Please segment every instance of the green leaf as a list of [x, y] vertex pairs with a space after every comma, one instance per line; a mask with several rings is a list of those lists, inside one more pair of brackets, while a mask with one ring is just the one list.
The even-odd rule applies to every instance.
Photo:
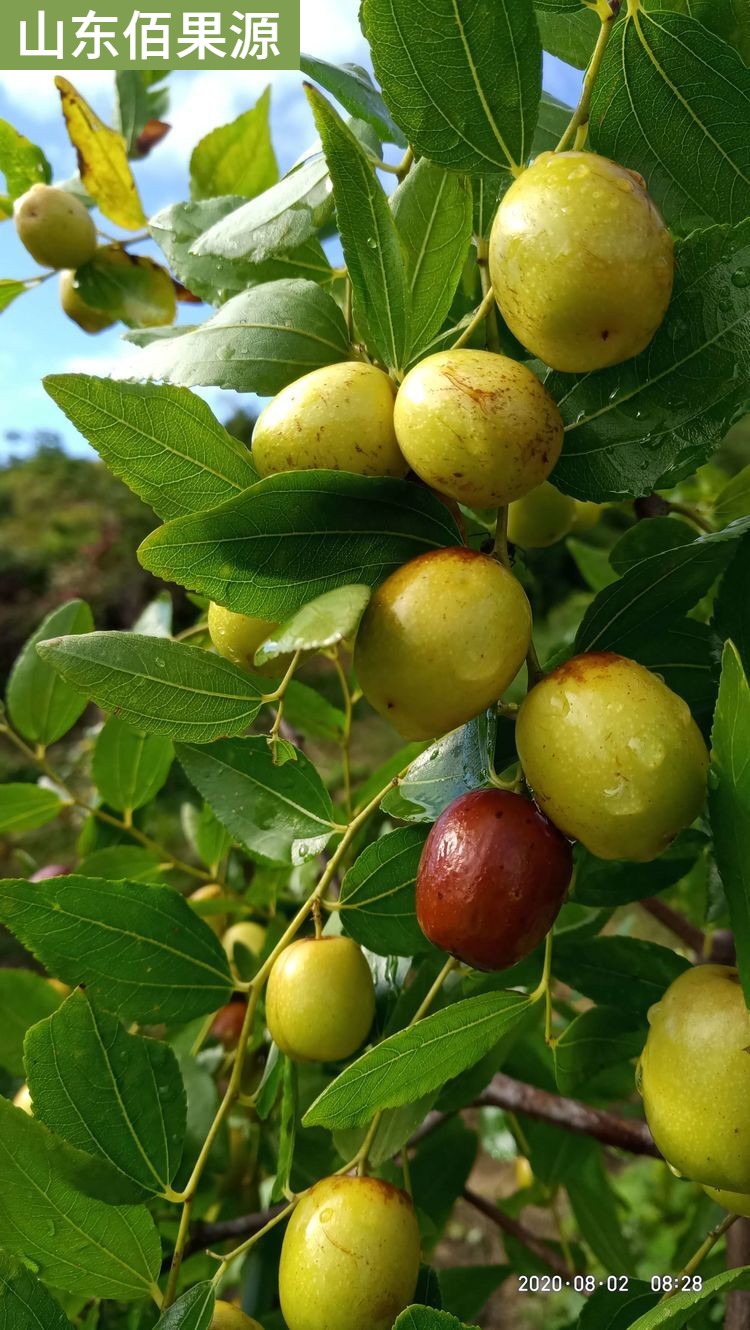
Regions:
[[579, 847], [576, 857], [576, 871], [573, 899], [580, 904], [598, 908], [616, 907], [654, 895], [678, 882], [689, 873], [708, 842], [699, 831], [687, 830], [677, 837], [665, 852], [649, 863], [635, 863], [631, 861], [602, 861]]
[[430, 1237], [425, 1249], [431, 1255], [449, 1220], [455, 1204], [461, 1196], [477, 1160], [479, 1141], [476, 1131], [469, 1130], [459, 1116], [442, 1121], [419, 1145], [414, 1155], [411, 1173], [414, 1201], [418, 1210], [430, 1217]]
[[280, 1110], [279, 1133], [277, 1152], [277, 1167], [271, 1197], [272, 1201], [282, 1200], [289, 1188], [294, 1155], [298, 1110], [298, 1076], [297, 1065], [288, 1058], [284, 1058], [282, 1077], [282, 1094]]
[[585, 68], [592, 54], [600, 28], [600, 20], [592, 9], [586, 7], [582, 0], [533, 0], [542, 43], [545, 50], [563, 61], [580, 69]]
[[205, 803], [200, 810], [190, 803], [183, 805], [181, 811], [181, 822], [184, 833], [202, 862], [212, 871], [229, 849], [231, 844], [231, 838], [226, 830], [219, 822], [212, 810]]
[[37, 828], [54, 819], [65, 806], [57, 793], [53, 790], [29, 783], [0, 783], [0, 836], [20, 834]]
[[204, 401], [184, 388], [114, 382], [110, 379], [76, 374], [47, 376], [43, 381], [46, 391], [99, 454], [107, 466], [164, 519], [211, 508], [254, 484], [258, 478], [248, 450], [222, 427]]
[[164, 253], [174, 274], [194, 294], [214, 305], [222, 304], [233, 295], [261, 283], [289, 278], [307, 278], [322, 284], [330, 283], [333, 276], [332, 268], [317, 238], [312, 237], [299, 247], [286, 254], [279, 254], [258, 264], [249, 260], [199, 256], [192, 253], [192, 247], [207, 230], [245, 204], [245, 200], [236, 194], [209, 200], [169, 205], [149, 221], [149, 231]]
[[394, 790], [385, 795], [382, 807], [390, 815], [406, 821], [433, 822], [454, 799], [469, 791], [488, 786], [493, 772], [497, 725], [495, 713], [488, 711], [432, 744], [416, 757]]
[[327, 164], [322, 153], [316, 152], [299, 162], [277, 185], [217, 222], [195, 241], [191, 251], [197, 257], [213, 256], [232, 260], [245, 259], [258, 264], [272, 257], [295, 250], [316, 235], [319, 229], [330, 221], [333, 211], [333, 200]]
[[638, 640], [663, 627], [665, 621], [681, 617], [697, 603], [727, 566], [735, 550], [734, 543], [750, 529], [749, 517], [719, 532], [703, 535], [686, 545], [681, 539], [669, 550], [663, 549], [633, 566], [618, 580], [598, 594], [584, 615], [576, 637], [576, 650], [612, 650], [627, 655], [638, 648]]
[[99, 247], [90, 261], [75, 271], [75, 292], [89, 305], [121, 321], [131, 328], [157, 328], [174, 323], [177, 310], [174, 283], [168, 271], [148, 256], [132, 254], [116, 245]]
[[276, 766], [265, 736], [237, 739], [223, 739], [208, 746], [177, 745], [176, 754], [188, 777], [212, 809], [218, 819], [247, 850], [272, 864], [299, 863], [320, 853], [334, 833], [333, 809], [330, 797], [312, 763], [299, 751], [295, 761]]
[[12, 279], [0, 279], [0, 313], [4, 310], [19, 296], [25, 292], [28, 288], [25, 282]]
[[149, 602], [145, 606], [132, 625], [132, 631], [154, 637], [163, 638], [171, 638], [173, 629], [173, 607], [171, 593], [165, 590], [159, 593]]
[[119, 812], [132, 811], [150, 802], [164, 785], [173, 761], [173, 747], [171, 741], [161, 736], [135, 730], [112, 715], [107, 720], [96, 741], [92, 763], [92, 773], [99, 792], [105, 803]]
[[589, 588], [595, 592], [602, 590], [616, 580], [616, 574], [611, 566], [608, 551], [584, 542], [574, 537], [569, 537], [566, 542], [566, 547], [573, 558], [581, 575]]
[[611, 1291], [605, 1288], [597, 1289], [587, 1301], [581, 1313], [576, 1330], [627, 1330], [633, 1323], [633, 1316], [637, 1317], [656, 1305], [661, 1299], [660, 1293], [651, 1291], [650, 1285], [645, 1282], [630, 1280], [626, 1291], [618, 1292]]
[[682, 232], [714, 222], [739, 222], [750, 214], [750, 153], [744, 128], [750, 109], [750, 71], [734, 49], [690, 17], [661, 10], [648, 14], [641, 7], [628, 13], [614, 31], [594, 88], [590, 120], [591, 141], [595, 150], [624, 162], [641, 172], [668, 222]]
[[[130, 158], [138, 158], [148, 154], [149, 149], [143, 150], [139, 142], [144, 131], [166, 114], [169, 106], [169, 96], [167, 88], [160, 82], [168, 76], [163, 70], [119, 70], [115, 72], [115, 127], [125, 140], [127, 153]], [[170, 126], [162, 126], [168, 131]]]
[[721, 490], [714, 503], [714, 515], [718, 525], [723, 526], [739, 518], [746, 516], [750, 510], [750, 465], [747, 465]]
[[528, 1010], [529, 1000], [526, 995], [513, 992], [497, 992], [464, 999], [385, 1039], [346, 1068], [318, 1097], [303, 1119], [304, 1125], [320, 1125], [335, 1128], [364, 1125], [378, 1109], [397, 1107], [415, 1100], [435, 1089], [479, 1061]]
[[[415, 1102], [399, 1108], [384, 1111], [368, 1153], [368, 1162], [374, 1170], [395, 1157], [418, 1130], [435, 1103], [438, 1091], [432, 1091]], [[363, 1127], [335, 1132], [335, 1145], [342, 1159], [350, 1160], [363, 1145], [368, 1129]]]
[[638, 522], [623, 533], [609, 553], [611, 567], [619, 574], [623, 574], [645, 559], [668, 552], [679, 546], [690, 545], [696, 538], [696, 529], [687, 522], [678, 517], [656, 517]]
[[[417, 153], [450, 170], [483, 174], [520, 169], [530, 153], [541, 90], [541, 48], [531, 0], [498, 0], [492, 4], [462, 8], [453, 0], [364, 0], [361, 18], [386, 103]], [[446, 70], [450, 70], [450, 83], [446, 84]]]
[[25, 1064], [35, 1117], [71, 1145], [112, 1165], [133, 1185], [136, 1195], [162, 1193], [169, 1187], [180, 1161], [185, 1130], [186, 1100], [176, 1056], [165, 1043], [128, 1033], [116, 1019], [93, 1007], [84, 991], [76, 990], [55, 1013], [28, 1031], [25, 1044]]
[[93, 1000], [107, 1010], [143, 1024], [181, 1023], [216, 1010], [230, 999], [232, 988], [227, 959], [217, 938], [177, 891], [129, 881], [121, 882], [71, 875], [32, 883], [20, 878], [0, 881], [0, 919], [44, 965], [47, 970], [72, 986], [85, 983]]
[[85, 693], [102, 708], [147, 733], [195, 743], [208, 743], [219, 736], [242, 732], [255, 719], [262, 701], [257, 679], [233, 664], [198, 648], [171, 641], [122, 632], [98, 632], [79, 637], [63, 637], [41, 644], [40, 653], [74, 687]]
[[634, 1275], [634, 1260], [620, 1222], [617, 1198], [603, 1163], [601, 1151], [592, 1144], [584, 1161], [566, 1180], [566, 1188], [575, 1219], [582, 1236], [597, 1259], [609, 1273]]
[[261, 666], [281, 656], [301, 651], [311, 651], [331, 647], [354, 635], [371, 594], [369, 586], [354, 584], [340, 587], [310, 601], [284, 623], [274, 630], [271, 636], [255, 653], [254, 664]]
[[143, 566], [165, 579], [183, 584], [236, 612], [273, 620], [284, 620], [306, 602], [334, 588], [359, 583], [374, 587], [401, 564], [423, 552], [459, 542], [458, 528], [445, 506], [424, 488], [396, 479], [365, 477], [337, 471], [302, 471], [275, 474], [209, 513], [179, 519], [154, 532], [140, 547], [139, 558]]
[[392, 369], [403, 369], [410, 349], [410, 301], [403, 250], [386, 195], [361, 144], [327, 100], [315, 89], [308, 85], [307, 94], [322, 143], [332, 181], [338, 228], [353, 292], [355, 320], [362, 330], [369, 350]]
[[53, 1136], [42, 1124], [0, 1098], [0, 1227], [5, 1251], [32, 1263], [43, 1279], [57, 1289], [124, 1302], [148, 1298], [159, 1271], [161, 1257], [160, 1242], [153, 1220], [144, 1206], [112, 1206], [81, 1192], [68, 1180], [80, 1154]]
[[214, 1284], [207, 1280], [195, 1285], [186, 1292], [166, 1311], [162, 1315], [156, 1325], [155, 1330], [210, 1330], [215, 1304]]
[[342, 883], [339, 910], [344, 931], [369, 950], [384, 956], [392, 955], [413, 956], [433, 949], [418, 926], [415, 910], [415, 885], [417, 868], [428, 830], [422, 827], [406, 827], [381, 837], [366, 848], [346, 874]]
[[294, 680], [286, 688], [284, 716], [291, 726], [305, 736], [340, 745], [344, 737], [346, 721], [344, 712], [333, 705], [313, 688]]
[[597, 1005], [574, 1019], [557, 1039], [554, 1050], [556, 1082], [561, 1095], [574, 1095], [587, 1088], [588, 1083], [602, 1071], [639, 1056], [643, 1046], [643, 1029], [640, 1019], [629, 1012]]
[[694, 233], [676, 246], [676, 273], [674, 295], [665, 319], [648, 349], [632, 360], [593, 375], [549, 374], [544, 382], [560, 408], [565, 424], [565, 447], [551, 479], [565, 491], [581, 499], [607, 500], [643, 494], [672, 485], [695, 470], [718, 444], [735, 418], [749, 407], [747, 382], [750, 377], [750, 343], [745, 334], [750, 306], [750, 220], [733, 227], [714, 227]]
[[750, 607], [747, 594], [748, 580], [750, 576], [750, 535], [742, 540], [721, 582], [714, 606], [713, 627], [722, 639], [732, 639], [746, 672], [750, 671]]
[[270, 125], [271, 89], [269, 85], [254, 106], [229, 124], [218, 127], [201, 139], [193, 151], [190, 162], [191, 194], [194, 199], [199, 200], [233, 193], [251, 199], [278, 183], [278, 168], [271, 140]]
[[71, 1324], [58, 1304], [30, 1270], [22, 1263], [0, 1252], [0, 1330], [71, 1330]]
[[444, 1307], [464, 1321], [469, 1321], [479, 1317], [493, 1293], [499, 1288], [512, 1273], [510, 1265], [472, 1265], [468, 1267], [459, 1266], [439, 1271], [439, 1281]]
[[409, 356], [415, 358], [438, 333], [449, 313], [469, 252], [472, 234], [473, 216], [471, 188], [466, 178], [448, 172], [424, 159], [419, 161], [393, 195], [391, 207], [406, 257], [407, 282], [411, 299], [411, 335]]
[[392, 118], [380, 94], [375, 88], [367, 71], [354, 64], [339, 66], [302, 53], [300, 64], [301, 71], [320, 84], [352, 115], [372, 126], [383, 140], [406, 148], [406, 139]]
[[88, 634], [94, 626], [89, 606], [81, 600], [71, 600], [51, 612], [25, 644], [12, 669], [7, 690], [8, 712], [14, 727], [27, 741], [45, 745], [54, 743], [69, 731], [85, 710], [86, 702], [37, 654], [37, 645], [61, 634]]
[[49, 184], [52, 179], [52, 169], [42, 149], [33, 143], [5, 120], [0, 120], [0, 171], [5, 177], [7, 194], [15, 201], [36, 183]]
[[22, 969], [0, 968], [0, 1066], [15, 1076], [24, 1076], [23, 1048], [24, 1038], [29, 1027], [46, 1018], [55, 1012], [60, 1003], [60, 995], [41, 975]]
[[736, 647], [729, 641], [724, 648], [720, 688], [712, 736], [712, 764], [709, 782], [709, 807], [717, 863], [726, 894], [735, 941], [738, 966], [746, 998], [750, 998], [750, 858], [748, 852], [748, 818], [750, 814], [750, 766], [748, 762], [750, 739], [750, 689]]
[[705, 1281], [700, 1292], [682, 1292], [672, 1295], [667, 1302], [660, 1301], [658, 1305], [630, 1324], [630, 1330], [655, 1330], [662, 1327], [666, 1330], [677, 1330], [688, 1325], [701, 1308], [712, 1308], [716, 1306], [716, 1298], [733, 1290], [750, 1290], [750, 1265], [724, 1272]]
[[673, 10], [688, 14], [738, 50], [746, 64], [750, 64], [750, 11], [746, 0], [649, 0], [644, 8]]
[[348, 331], [343, 314], [330, 295], [312, 281], [284, 280], [265, 284], [234, 296], [204, 323], [176, 336], [155, 340], [127, 365], [122, 377], [133, 379], [156, 379], [185, 386], [214, 386], [268, 396], [274, 395], [289, 383], [315, 369], [347, 359], [350, 353]]
[[467, 1330], [461, 1324], [457, 1318], [450, 1314], [430, 1307], [414, 1305], [400, 1314], [394, 1324], [393, 1330]]
[[555, 976], [586, 997], [597, 1003], [631, 1013], [644, 1021], [649, 1007], [660, 999], [667, 987], [689, 967], [689, 961], [667, 948], [633, 938], [620, 936], [584, 938], [583, 940], [556, 938], [553, 955], [553, 969]]
[[637, 641], [634, 634], [628, 641], [628, 653], [646, 667], [661, 675], [667, 685], [687, 702], [694, 716], [701, 723], [709, 721], [714, 707], [718, 681], [716, 662], [716, 641], [714, 633], [704, 624], [688, 617], [665, 623]]
[[150, 851], [134, 845], [118, 844], [93, 851], [78, 864], [76, 871], [79, 875], [121, 881], [127, 879], [133, 881], [158, 883], [162, 880], [163, 872], [159, 859]]

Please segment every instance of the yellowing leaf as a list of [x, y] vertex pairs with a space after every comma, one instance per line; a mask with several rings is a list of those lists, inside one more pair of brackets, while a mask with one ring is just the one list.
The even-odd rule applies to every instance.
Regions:
[[57, 76], [55, 82], [61, 96], [63, 113], [70, 139], [76, 150], [82, 183], [103, 214], [117, 225], [129, 230], [137, 230], [146, 221], [128, 161], [125, 141], [122, 135], [104, 125], [88, 104], [65, 78]]

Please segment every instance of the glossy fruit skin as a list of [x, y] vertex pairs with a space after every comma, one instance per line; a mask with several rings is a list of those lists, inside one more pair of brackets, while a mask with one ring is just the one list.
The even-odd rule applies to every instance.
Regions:
[[476, 969], [495, 971], [506, 969], [532, 952], [550, 929], [562, 905], [572, 874], [572, 853], [568, 842], [529, 800], [511, 792], [487, 788], [462, 795], [445, 809], [430, 831], [421, 856], [416, 885], [416, 915], [422, 931], [433, 944]]
[[498, 700], [514, 678], [528, 651], [531, 633], [531, 610], [521, 584], [493, 558], [459, 547], [422, 554], [396, 571], [377, 589], [364, 614], [355, 644], [354, 665], [359, 682], [370, 704], [406, 739], [431, 739], [458, 727]]
[[572, 529], [575, 513], [575, 501], [555, 488], [552, 484], [546, 482], [510, 506], [508, 513], [508, 537], [511, 542], [527, 549], [548, 547], [560, 540]]
[[300, 378], [282, 390], [259, 416], [253, 435], [252, 458], [262, 478], [277, 472], [305, 469], [332, 469], [373, 476], [404, 476], [408, 468], [398, 448], [393, 421], [395, 390], [389, 376], [377, 367], [360, 362], [345, 362], [320, 368]]
[[719, 1189], [704, 1185], [703, 1189], [711, 1199], [730, 1213], [750, 1219], [750, 1194], [735, 1192]]
[[348, 1058], [361, 1047], [371, 1028], [375, 1011], [375, 994], [371, 971], [359, 946], [348, 937], [299, 938], [281, 953], [271, 970], [266, 995], [266, 1020], [271, 1035], [278, 1047], [293, 1060], [303, 1062], [339, 1061]]
[[219, 1299], [215, 1305], [214, 1313], [208, 1330], [263, 1330], [258, 1322], [233, 1305]]
[[622, 656], [604, 652], [579, 655], [560, 666], [532, 689], [520, 707], [516, 727], [516, 743], [524, 772], [540, 808], [560, 830], [601, 858], [647, 862], [657, 857], [699, 813], [705, 800], [708, 757], [706, 746], [685, 702], [646, 668]]
[[[214, 883], [210, 883], [196, 889], [188, 898], [192, 902], [210, 901], [223, 897], [225, 893], [221, 885]], [[227, 928], [227, 916], [223, 914], [207, 914], [200, 916], [205, 924], [221, 939], [225, 933]]]
[[257, 649], [278, 627], [278, 623], [240, 614], [212, 602], [208, 611], [208, 629], [212, 643], [218, 654], [240, 667], [265, 676], [282, 676], [291, 660], [288, 656], [281, 657], [261, 667], [255, 666], [253, 657]]
[[416, 474], [436, 491], [474, 508], [491, 508], [517, 500], [544, 481], [559, 458], [563, 441], [563, 423], [556, 405], [538, 379], [525, 365], [503, 356], [482, 350], [461, 349], [437, 353], [423, 360], [410, 371], [399, 388], [394, 417], [397, 437], [403, 454]]
[[750, 1193], [750, 1058], [746, 1052], [750, 1041], [750, 1021], [737, 971], [730, 967], [710, 964], [696, 966], [681, 975], [649, 1012], [649, 1034], [639, 1063], [638, 1087], [643, 1098], [646, 1117], [658, 1148], [676, 1172], [697, 1182], [731, 1192]]
[[60, 299], [63, 312], [85, 332], [94, 335], [112, 326], [117, 321], [104, 311], [95, 308], [85, 302], [75, 286], [75, 273], [72, 269], [60, 273]]
[[527, 349], [554, 369], [569, 372], [587, 372], [626, 361], [646, 348], [663, 320], [671, 297], [674, 275], [673, 240], [641, 177], [614, 162], [590, 152], [542, 153], [508, 190], [498, 208], [490, 239], [490, 274], [499, 309], [511, 330]]
[[406, 1194], [385, 1182], [368, 1177], [341, 1176], [324, 1179], [302, 1198], [290, 1219], [283, 1242], [279, 1272], [281, 1310], [289, 1330], [390, 1330], [396, 1318], [413, 1299], [419, 1273], [420, 1237], [413, 1206]]
[[97, 247], [96, 231], [94, 223], [87, 209], [79, 200], [64, 190], [40, 183], [34, 185], [14, 203], [14, 219], [17, 232], [25, 248], [40, 265], [53, 269], [76, 269], [91, 260]]
[[571, 533], [577, 534], [589, 531], [598, 525], [604, 511], [604, 505], [591, 501], [584, 501], [575, 499], [575, 510], [571, 527]]

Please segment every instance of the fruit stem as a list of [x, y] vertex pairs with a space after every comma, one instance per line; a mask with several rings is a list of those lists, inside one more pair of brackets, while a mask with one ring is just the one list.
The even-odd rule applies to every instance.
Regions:
[[551, 989], [552, 977], [553, 931], [551, 928], [545, 938], [545, 949], [543, 973], [539, 985], [530, 995], [530, 1000], [533, 1004], [544, 997], [545, 1005], [545, 1041], [550, 1048], [554, 1047], [554, 1040], [552, 1034], [552, 993]]
[[594, 87], [614, 25], [614, 21], [619, 10], [619, 3], [609, 3], [605, 2], [597, 6], [597, 12], [601, 21], [601, 25], [595, 48], [585, 74], [580, 100], [555, 150], [557, 152], [565, 150], [575, 134], [574, 149], [578, 150], [584, 146], [588, 132], [590, 107]]
[[184, 1204], [181, 1216], [180, 1223], [162, 1306], [163, 1311], [167, 1310], [174, 1301], [188, 1233], [194, 1198], [190, 1197]]
[[338, 652], [331, 657], [340, 684], [343, 701], [345, 717], [344, 728], [341, 741], [342, 769], [344, 788], [344, 794], [347, 817], [351, 818], [352, 814], [351, 762], [350, 747], [352, 723], [353, 702], [352, 695], [344, 668]]
[[403, 158], [396, 171], [396, 174], [400, 183], [405, 179], [412, 167], [415, 159], [412, 147], [408, 146]]
[[493, 554], [508, 572], [513, 571], [509, 555], [507, 534], [508, 526], [508, 506], [499, 507], [493, 549]]
[[496, 353], [501, 353], [501, 348], [495, 301], [489, 269], [489, 241], [482, 237], [476, 237], [477, 261], [484, 300], [493, 297], [485, 316], [486, 330], [486, 345], [488, 349]]
[[481, 303], [478, 307], [469, 323], [452, 345], [451, 350], [460, 349], [469, 341], [474, 332], [487, 317], [494, 305], [494, 294], [491, 289], [484, 295]]
[[727, 1214], [721, 1223], [711, 1230], [680, 1273], [678, 1279], [674, 1281], [676, 1287], [664, 1294], [660, 1302], [665, 1302], [674, 1296], [681, 1289], [683, 1280], [692, 1275], [720, 1239], [736, 1221], [739, 1216], [732, 1214]]

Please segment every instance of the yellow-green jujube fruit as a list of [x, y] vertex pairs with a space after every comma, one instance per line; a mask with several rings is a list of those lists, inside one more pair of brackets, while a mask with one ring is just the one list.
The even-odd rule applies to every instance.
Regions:
[[241, 1309], [225, 1301], [220, 1300], [215, 1303], [214, 1313], [208, 1330], [262, 1330], [260, 1324], [254, 1319], [245, 1314]]
[[600, 858], [644, 861], [654, 860], [699, 813], [705, 801], [708, 760], [706, 745], [686, 703], [653, 674], [638, 663], [610, 652], [581, 654], [564, 663], [534, 687], [521, 704], [516, 726], [516, 743], [523, 770], [541, 809], [558, 828]]
[[75, 284], [75, 273], [72, 269], [60, 273], [59, 289], [61, 306], [65, 314], [85, 332], [89, 334], [96, 334], [112, 326], [116, 321], [111, 315], [88, 304], [81, 296]]
[[591, 501], [576, 500], [572, 524], [570, 529], [572, 534], [579, 534], [593, 529], [600, 522], [605, 505]]
[[563, 423], [556, 405], [537, 377], [524, 364], [494, 353], [480, 350], [463, 349], [440, 352], [424, 359], [408, 373], [398, 391], [394, 418], [399, 447], [412, 468], [431, 488], [472, 508], [492, 508], [515, 501], [544, 481], [559, 458], [563, 441]]
[[212, 643], [218, 654], [238, 666], [265, 676], [277, 677], [284, 673], [291, 661], [291, 656], [282, 656], [260, 667], [254, 664], [254, 656], [257, 649], [279, 627], [278, 623], [237, 613], [212, 602], [208, 610], [208, 629]]
[[511, 542], [527, 549], [548, 547], [561, 539], [571, 530], [575, 512], [575, 501], [555, 488], [551, 483], [546, 482], [509, 506], [507, 535]]
[[[225, 894], [224, 888], [219, 883], [208, 883], [198, 888], [191, 893], [188, 899], [192, 902], [205, 902], [223, 898]], [[222, 913], [212, 913], [200, 916], [205, 924], [221, 939], [227, 930], [227, 916]]]
[[299, 939], [281, 952], [271, 971], [266, 992], [266, 1018], [269, 1032], [280, 1050], [295, 1061], [310, 1062], [338, 1061], [348, 1058], [361, 1047], [371, 1028], [375, 1012], [375, 995], [372, 974], [360, 947], [346, 936]]
[[407, 739], [431, 739], [455, 729], [497, 701], [515, 677], [527, 654], [531, 636], [531, 610], [521, 584], [493, 558], [458, 546], [421, 555], [395, 571], [377, 590], [363, 616], [355, 645], [354, 664], [359, 683], [369, 703]]
[[735, 1192], [715, 1188], [703, 1184], [703, 1191], [715, 1202], [729, 1212], [750, 1219], [750, 1194]]
[[713, 964], [696, 966], [684, 972], [649, 1011], [649, 1034], [639, 1063], [638, 1083], [648, 1124], [658, 1148], [675, 1171], [688, 1179], [726, 1191], [750, 1193], [750, 1056], [750, 1020], [737, 970], [729, 967]]
[[88, 211], [81, 201], [65, 190], [40, 183], [34, 185], [14, 203], [14, 219], [17, 232], [25, 248], [40, 265], [54, 269], [76, 269], [89, 261], [94, 255], [97, 245], [95, 225]]
[[261, 413], [253, 432], [252, 455], [255, 466], [262, 477], [285, 471], [307, 469], [333, 469], [371, 476], [405, 476], [408, 467], [397, 445], [393, 421], [395, 389], [388, 375], [376, 367], [360, 362], [344, 362], [317, 369], [285, 387]]
[[249, 920], [243, 920], [230, 926], [222, 937], [222, 944], [228, 958], [243, 979], [249, 978], [250, 961], [245, 953], [249, 952], [250, 956], [257, 959], [263, 950], [266, 938], [266, 929], [259, 923]]
[[490, 239], [490, 274], [497, 303], [509, 328], [529, 351], [555, 369], [568, 372], [588, 372], [626, 361], [646, 348], [665, 317], [675, 277], [672, 238], [641, 177], [608, 159], [589, 152], [569, 152], [541, 154], [505, 193], [497, 212]]
[[282, 1313], [288, 1330], [390, 1330], [399, 1314], [411, 1303], [416, 1288], [420, 1261], [420, 1235], [413, 1207], [407, 1195], [390, 1184], [370, 1177], [341, 1176], [324, 1179], [303, 1196], [290, 1218], [283, 1242], [279, 1271], [279, 1290]]

